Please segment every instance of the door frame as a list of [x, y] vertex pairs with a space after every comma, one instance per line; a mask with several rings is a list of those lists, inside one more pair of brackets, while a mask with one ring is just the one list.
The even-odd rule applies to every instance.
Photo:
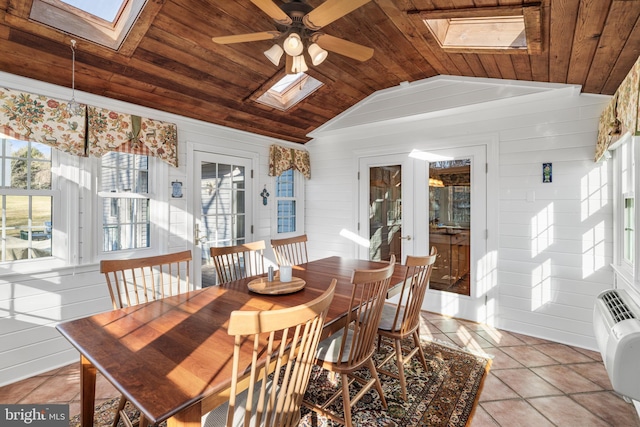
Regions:
[[201, 288], [201, 266], [202, 252], [199, 242], [195, 235], [196, 223], [200, 221], [200, 197], [199, 186], [196, 182], [195, 177], [200, 165], [198, 156], [202, 154], [224, 157], [232, 157], [249, 160], [251, 167], [246, 181], [245, 198], [248, 204], [246, 212], [249, 231], [253, 226], [253, 233], [247, 233], [247, 241], [252, 241], [255, 234], [254, 222], [256, 217], [256, 204], [250, 196], [254, 194], [256, 186], [254, 176], [258, 166], [259, 154], [208, 144], [187, 142], [187, 164], [191, 165], [193, 170], [186, 169], [186, 191], [184, 192], [187, 196], [185, 209], [188, 213], [188, 219], [185, 225], [187, 244], [193, 253], [192, 276], [193, 285], [197, 288]]
[[[498, 278], [499, 217], [497, 207], [500, 201], [499, 164], [499, 136], [493, 133], [487, 133], [453, 138], [425, 136], [423, 140], [401, 143], [394, 152], [390, 148], [360, 150], [353, 152], [356, 156], [356, 169], [360, 171], [360, 159], [371, 157], [390, 159], [397, 155], [409, 156], [415, 159], [420, 159], [420, 153], [451, 149], [459, 150], [472, 147], [484, 147], [486, 165], [485, 169], [486, 199], [482, 207], [486, 213], [486, 230], [477, 232], [484, 240], [485, 250], [483, 254], [476, 254], [475, 266], [477, 277], [475, 281], [476, 291], [472, 290], [472, 297], [464, 296], [451, 293], [429, 290], [422, 309], [496, 326], [498, 319], [499, 295]], [[425, 248], [429, 248], [427, 218], [424, 225], [417, 221], [412, 230], [416, 238], [412, 240], [417, 255], [422, 255]], [[428, 192], [420, 192], [421, 185], [413, 185], [414, 206], [415, 212], [428, 212]], [[362, 223], [363, 210], [368, 216], [368, 177], [366, 197], [362, 195], [363, 178], [357, 183], [357, 202], [358, 222]], [[428, 178], [428, 163], [424, 161], [413, 161], [414, 182], [426, 183]], [[423, 202], [417, 196], [424, 193]], [[359, 234], [363, 236], [362, 226]]]

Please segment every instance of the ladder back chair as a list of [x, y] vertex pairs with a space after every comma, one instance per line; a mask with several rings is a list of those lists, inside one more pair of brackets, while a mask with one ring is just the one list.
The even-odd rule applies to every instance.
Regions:
[[[319, 343], [317, 365], [329, 371], [340, 375], [343, 387], [336, 391], [326, 402], [318, 403], [304, 399], [303, 404], [314, 411], [348, 427], [352, 427], [351, 408], [371, 389], [375, 387], [385, 410], [387, 405], [372, 357], [376, 349], [376, 335], [383, 306], [395, 265], [395, 256], [392, 255], [388, 266], [372, 270], [354, 270], [352, 277], [351, 310], [347, 315], [345, 327]], [[344, 417], [330, 410], [329, 406], [341, 396], [343, 400]], [[356, 380], [362, 387], [352, 399], [350, 396], [349, 387]], [[367, 367], [372, 378], [366, 379], [356, 374], [357, 370]]]
[[[229, 402], [222, 405], [202, 417], [202, 427], [249, 426], [290, 427], [298, 425], [300, 418], [300, 408], [315, 361], [317, 348], [323, 328], [326, 315], [334, 294], [336, 283], [334, 278], [328, 289], [321, 295], [309, 303], [284, 309], [259, 311], [234, 311], [229, 318], [228, 334], [236, 337], [233, 358], [233, 373]], [[252, 346], [252, 363], [248, 366], [241, 366], [239, 361], [242, 347]], [[238, 382], [248, 373], [248, 388], [238, 394]], [[259, 357], [266, 357], [265, 363], [260, 365], [256, 362]]]
[[287, 266], [291, 266], [303, 264], [308, 262], [307, 243], [307, 236], [305, 235], [282, 239], [272, 239], [271, 243], [276, 259], [277, 264], [280, 266], [284, 265]]
[[190, 263], [193, 257], [190, 250], [180, 252], [164, 255], [122, 260], [102, 260], [100, 264], [100, 270], [105, 276], [114, 310], [175, 295], [189, 291], [191, 286], [189, 278]]
[[[117, 309], [135, 305], [183, 293], [192, 290], [189, 276], [192, 254], [190, 250], [163, 255], [123, 260], [102, 260], [100, 264], [100, 272], [104, 274], [112, 301], [113, 309]], [[114, 418], [113, 427], [117, 426], [121, 418], [126, 426], [132, 426], [131, 421], [123, 410], [128, 400], [122, 395]], [[139, 423], [140, 427], [148, 426], [148, 421], [141, 414]]]
[[263, 274], [265, 272], [264, 261], [264, 250], [266, 246], [264, 241], [258, 241], [239, 245], [222, 247], [210, 247], [210, 254], [214, 264], [219, 285], [221, 284], [252, 276]]
[[[404, 371], [404, 364], [411, 360], [417, 353], [426, 372], [428, 368], [420, 341], [419, 327], [420, 323], [420, 312], [426, 291], [429, 287], [430, 278], [437, 255], [437, 249], [432, 246], [430, 256], [407, 256], [405, 279], [401, 290], [398, 304], [388, 303], [384, 305], [378, 330], [378, 348], [380, 344], [380, 339], [384, 337], [393, 341], [394, 349], [377, 366], [378, 373], [400, 380], [402, 399], [407, 400], [407, 389]], [[413, 337], [414, 347], [404, 357], [401, 342], [408, 337]], [[383, 366], [395, 358], [398, 373], [384, 369]]]

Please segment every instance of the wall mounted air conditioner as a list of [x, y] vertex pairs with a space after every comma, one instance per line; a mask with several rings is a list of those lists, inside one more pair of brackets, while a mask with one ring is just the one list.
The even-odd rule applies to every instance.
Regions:
[[640, 400], [640, 309], [625, 290], [611, 289], [603, 292], [597, 297], [593, 315], [593, 321], [595, 336], [610, 380], [614, 390], [622, 395], [635, 400]]

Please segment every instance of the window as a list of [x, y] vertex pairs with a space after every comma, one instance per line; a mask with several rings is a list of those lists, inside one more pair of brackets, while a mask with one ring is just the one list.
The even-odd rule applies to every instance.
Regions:
[[[150, 4], [149, 9], [159, 9], [163, 3], [147, 2], [143, 0], [119, 0], [105, 1], [83, 0], [33, 0], [30, 15], [30, 19], [79, 37], [107, 47], [116, 50], [120, 48], [146, 4]], [[138, 21], [139, 25], [149, 26], [151, 22], [146, 23]], [[141, 33], [145, 32], [143, 27]]]
[[11, 139], [0, 139], [1, 145], [0, 199], [2, 207], [0, 261], [25, 260], [52, 256], [53, 216], [54, 192], [52, 188], [52, 153], [50, 147], [42, 144]]
[[299, 202], [302, 198], [303, 188], [302, 175], [292, 169], [289, 169], [276, 178], [276, 230], [278, 234], [284, 234], [289, 233], [301, 234], [303, 231], [302, 221], [304, 216], [302, 207]]
[[[270, 82], [268, 82], [255, 93], [255, 100], [260, 103], [270, 106], [282, 111], [288, 110], [309, 96], [323, 85], [320, 81], [304, 73], [288, 74], [269, 87]], [[261, 92], [261, 96], [256, 96]]]
[[71, 6], [79, 10], [87, 13], [110, 23], [114, 23], [116, 19], [126, 3], [126, 0], [110, 1], [80, 0], [60, 0], [61, 2]]
[[624, 221], [623, 228], [624, 226], [623, 237], [623, 257], [625, 261], [633, 265], [634, 253], [635, 226], [634, 207], [634, 197], [624, 197]]
[[625, 135], [608, 148], [613, 152], [614, 176], [614, 259], [613, 265], [618, 275], [630, 283], [638, 282], [637, 272], [638, 256], [636, 249], [638, 237], [635, 231], [638, 227], [640, 220], [635, 213], [635, 189], [639, 179], [635, 165], [636, 159], [640, 152], [634, 148], [639, 139]]
[[102, 157], [101, 188], [100, 195], [102, 199], [102, 252], [109, 252], [123, 250], [146, 248], [150, 246], [150, 227], [151, 223], [149, 189], [149, 161], [147, 156], [115, 152], [109, 152]]
[[459, 53], [525, 53], [532, 54], [542, 52], [542, 28], [541, 9], [539, 4], [532, 4], [524, 7], [502, 6], [488, 8], [454, 9], [443, 9], [431, 11], [416, 11], [407, 13], [418, 13], [426, 26], [443, 50]]

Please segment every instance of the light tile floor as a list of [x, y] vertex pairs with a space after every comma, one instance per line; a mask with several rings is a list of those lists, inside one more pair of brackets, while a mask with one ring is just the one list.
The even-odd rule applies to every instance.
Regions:
[[[463, 347], [490, 354], [494, 356], [490, 372], [485, 383], [470, 427], [510, 427], [581, 426], [640, 427], [640, 420], [632, 404], [626, 402], [613, 392], [599, 353], [519, 334], [499, 330], [483, 325], [424, 312], [422, 318], [421, 334], [426, 337], [451, 342]], [[80, 381], [77, 363], [0, 388], [0, 403], [69, 403], [71, 416], [79, 412], [79, 399]], [[102, 376], [98, 375], [96, 397], [97, 405], [119, 394]]]

